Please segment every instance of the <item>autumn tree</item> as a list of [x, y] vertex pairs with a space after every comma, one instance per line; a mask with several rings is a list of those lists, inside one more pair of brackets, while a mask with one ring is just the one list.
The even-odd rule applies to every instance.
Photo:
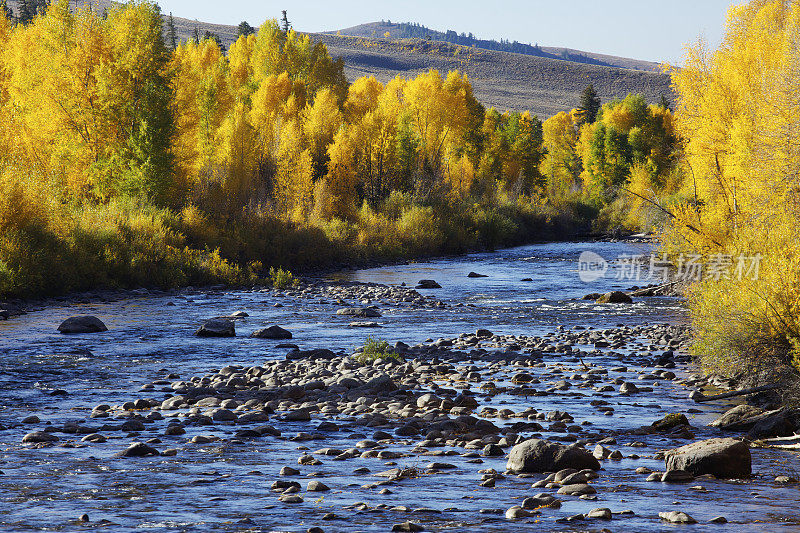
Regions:
[[730, 7], [725, 37], [717, 51], [709, 50], [702, 41], [688, 48], [683, 68], [671, 71], [677, 95], [675, 116], [677, 130], [685, 141], [685, 156], [692, 173], [684, 192], [686, 201], [678, 211], [669, 248], [710, 258], [716, 254], [762, 258], [758, 275], [733, 275], [708, 279], [694, 288], [691, 306], [698, 351], [709, 370], [746, 371], [800, 361], [800, 245], [796, 236], [800, 218], [800, 149], [800, 102], [797, 97], [800, 86], [798, 39], [800, 35], [800, 4], [793, 1], [765, 0]]

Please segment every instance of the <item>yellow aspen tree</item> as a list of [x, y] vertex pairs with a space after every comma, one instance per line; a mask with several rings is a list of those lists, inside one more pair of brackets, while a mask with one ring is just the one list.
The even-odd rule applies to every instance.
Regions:
[[326, 174], [328, 162], [327, 146], [333, 142], [334, 136], [343, 123], [343, 116], [340, 110], [337, 97], [331, 89], [325, 88], [317, 93], [313, 104], [306, 107], [301, 118], [306, 139], [308, 143], [313, 162], [313, 175], [315, 180], [320, 178]]

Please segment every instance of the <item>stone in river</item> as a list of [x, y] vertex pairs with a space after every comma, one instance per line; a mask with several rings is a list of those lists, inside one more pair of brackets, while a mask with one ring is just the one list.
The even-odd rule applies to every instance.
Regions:
[[235, 326], [232, 320], [224, 318], [214, 318], [206, 321], [196, 332], [196, 336], [203, 337], [235, 337]]
[[611, 303], [634, 303], [630, 296], [620, 291], [613, 291], [604, 294], [597, 298], [596, 303], [602, 304]]
[[696, 476], [706, 474], [711, 474], [719, 478], [749, 478], [752, 472], [751, 455], [749, 447], [746, 443], [740, 440], [731, 438], [717, 438], [697, 442], [665, 452], [666, 470], [686, 470]]
[[308, 483], [307, 487], [307, 491], [312, 492], [318, 492], [327, 491], [331, 489], [326, 485], [320, 481], [316, 480], [313, 480]]
[[442, 287], [434, 280], [420, 280], [415, 288], [416, 289], [437, 289]]
[[677, 511], [672, 511], [668, 512], [660, 512], [659, 517], [663, 520], [672, 523], [695, 524], [696, 520], [687, 514], [683, 512]]
[[142, 442], [134, 442], [126, 449], [114, 455], [117, 457], [143, 457], [160, 455], [160, 452], [154, 448]]
[[560, 488], [556, 493], [562, 495], [567, 495], [578, 496], [596, 494], [596, 489], [590, 485], [583, 483], [581, 484], [565, 485]]
[[366, 307], [362, 308], [344, 308], [337, 310], [336, 315], [352, 316], [360, 318], [375, 318], [383, 316], [377, 310], [371, 307]]
[[529, 473], [558, 471], [566, 468], [599, 470], [601, 466], [597, 459], [585, 449], [575, 446], [567, 446], [538, 439], [529, 439], [513, 447], [509, 454], [507, 469], [513, 473]]
[[365, 321], [362, 321], [358, 322], [353, 322], [349, 323], [349, 327], [364, 328], [378, 328], [382, 327], [381, 325], [376, 322]]
[[673, 429], [678, 426], [683, 425], [689, 425], [689, 422], [685, 415], [678, 413], [672, 413], [657, 421], [652, 424], [653, 428], [659, 431], [665, 431]]
[[103, 332], [107, 331], [106, 325], [96, 317], [92, 316], [75, 316], [64, 320], [58, 328], [58, 331], [64, 334], [78, 334]]
[[262, 329], [253, 332], [251, 336], [256, 338], [267, 339], [276, 339], [283, 340], [292, 338], [292, 333], [287, 330], [275, 325], [266, 328]]
[[392, 526], [392, 532], [418, 532], [425, 531], [424, 527], [419, 524], [407, 521], [407, 522], [396, 524]]
[[586, 514], [586, 519], [595, 519], [612, 520], [612, 513], [610, 509], [606, 508], [598, 508], [592, 510]]
[[23, 437], [22, 442], [25, 443], [44, 443], [55, 442], [59, 440], [58, 436], [42, 431], [35, 431], [27, 434]]
[[469, 278], [481, 278], [488, 277], [488, 276], [484, 274], [480, 274], [475, 272], [468, 272], [470, 273], [466, 276]]

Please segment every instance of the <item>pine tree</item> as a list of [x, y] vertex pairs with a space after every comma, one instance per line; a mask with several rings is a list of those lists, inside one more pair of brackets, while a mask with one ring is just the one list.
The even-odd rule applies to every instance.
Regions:
[[17, 22], [21, 24], [25, 25], [31, 22], [35, 15], [35, 4], [34, 4], [28, 0], [19, 0], [18, 5], [18, 11]]
[[255, 33], [255, 29], [246, 21], [242, 21], [238, 26], [238, 35], [239, 37], [243, 36], [247, 36]]
[[170, 12], [167, 22], [167, 41], [170, 46], [170, 50], [175, 50], [177, 46], [177, 34], [172, 13]]
[[594, 123], [601, 106], [601, 101], [596, 92], [592, 84], [589, 84], [582, 93], [580, 99], [580, 103], [578, 108], [578, 126], [588, 123], [589, 124]]
[[201, 42], [199, 30], [197, 26], [196, 25], [193, 31], [193, 38], [195, 42], [195, 43], [199, 44]]
[[672, 111], [671, 105], [670, 104], [666, 97], [662, 93], [658, 106], [666, 110]]
[[291, 23], [289, 21], [287, 17], [287, 11], [282, 9], [281, 28], [284, 33], [288, 33], [291, 27]]

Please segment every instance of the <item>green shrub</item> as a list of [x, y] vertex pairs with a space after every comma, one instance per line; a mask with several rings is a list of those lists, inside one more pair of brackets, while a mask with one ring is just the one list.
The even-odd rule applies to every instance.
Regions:
[[393, 350], [389, 343], [384, 340], [378, 340], [369, 335], [363, 347], [362, 352], [355, 357], [356, 360], [361, 363], [370, 363], [380, 359], [385, 359], [390, 358], [400, 361], [404, 360], [398, 353]]
[[297, 281], [289, 270], [285, 270], [281, 268], [270, 267], [269, 272], [269, 281], [273, 288], [280, 289], [288, 288], [295, 285]]

